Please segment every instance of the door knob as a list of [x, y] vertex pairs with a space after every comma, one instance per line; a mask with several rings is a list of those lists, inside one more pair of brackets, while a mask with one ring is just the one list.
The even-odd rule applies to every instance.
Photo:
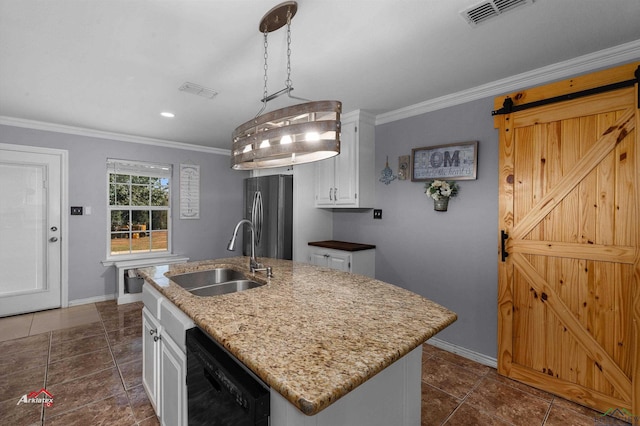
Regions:
[[48, 240], [51, 242], [55, 242], [58, 241], [58, 238], [56, 237], [52, 237]]

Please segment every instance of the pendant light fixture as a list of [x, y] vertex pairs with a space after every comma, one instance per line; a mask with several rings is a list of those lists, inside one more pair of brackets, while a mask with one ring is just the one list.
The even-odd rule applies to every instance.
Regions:
[[[264, 89], [261, 109], [254, 118], [237, 127], [232, 135], [231, 168], [239, 170], [246, 170], [279, 167], [312, 162], [332, 157], [340, 153], [340, 127], [341, 101], [322, 101], [310, 102], [309, 100], [292, 96], [291, 65], [291, 21], [297, 11], [297, 2], [288, 1], [278, 5], [265, 14], [259, 25], [259, 31], [264, 35]], [[268, 34], [287, 25], [287, 78], [285, 82], [285, 88], [271, 95], [267, 91], [267, 82]], [[267, 106], [267, 102], [285, 93], [291, 99], [301, 100], [306, 102], [262, 114]]]

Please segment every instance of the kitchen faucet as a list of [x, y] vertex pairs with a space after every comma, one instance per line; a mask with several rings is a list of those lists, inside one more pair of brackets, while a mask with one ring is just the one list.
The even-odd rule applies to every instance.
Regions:
[[252, 222], [246, 219], [242, 219], [236, 225], [232, 236], [227, 247], [227, 250], [232, 251], [234, 250], [236, 237], [238, 232], [241, 225], [246, 224], [249, 226], [251, 234], [251, 246], [249, 266], [250, 271], [253, 273], [260, 271], [266, 271], [267, 277], [273, 277], [272, 268], [263, 265], [258, 262], [255, 256], [255, 228]]

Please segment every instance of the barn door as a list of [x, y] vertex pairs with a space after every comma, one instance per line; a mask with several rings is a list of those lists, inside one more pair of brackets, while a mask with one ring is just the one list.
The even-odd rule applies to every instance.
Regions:
[[[640, 164], [638, 84], [633, 85], [634, 73], [640, 64], [637, 63], [509, 95], [516, 106], [627, 80], [626, 87], [522, 110], [497, 114], [495, 120], [500, 132], [500, 224], [498, 367], [499, 373], [604, 412], [617, 409], [628, 415], [640, 416]], [[502, 106], [505, 97], [496, 99], [496, 110]]]

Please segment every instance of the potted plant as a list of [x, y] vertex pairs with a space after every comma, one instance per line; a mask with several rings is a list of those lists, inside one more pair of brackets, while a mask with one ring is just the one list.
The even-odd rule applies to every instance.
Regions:
[[434, 211], [447, 211], [449, 199], [457, 195], [459, 188], [457, 183], [453, 181], [434, 180], [425, 184], [425, 194], [434, 200]]

